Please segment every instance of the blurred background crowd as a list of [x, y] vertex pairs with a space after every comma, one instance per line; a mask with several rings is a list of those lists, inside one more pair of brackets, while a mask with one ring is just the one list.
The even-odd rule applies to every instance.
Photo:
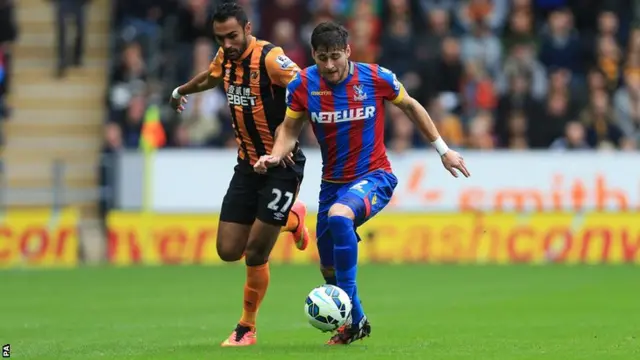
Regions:
[[[284, 48], [287, 55], [302, 67], [313, 64], [309, 47], [310, 32], [316, 24], [331, 19], [340, 21], [349, 29], [353, 60], [379, 63], [395, 72], [412, 95], [424, 104], [451, 146], [474, 149], [636, 149], [640, 138], [640, 28], [634, 28], [638, 5], [632, 0], [292, 0], [237, 0], [248, 12], [255, 35]], [[207, 67], [218, 47], [213, 40], [210, 16], [216, 0], [116, 0], [115, 5], [117, 37], [108, 93], [105, 137], [107, 151], [138, 147], [142, 121], [149, 104], [165, 104], [171, 90]], [[226, 99], [221, 89], [191, 96], [187, 110], [180, 116], [163, 107], [161, 119], [167, 134], [167, 147], [235, 147]], [[388, 107], [386, 144], [393, 152], [428, 146], [411, 122], [396, 108]], [[301, 141], [307, 146], [316, 146], [309, 126]]]

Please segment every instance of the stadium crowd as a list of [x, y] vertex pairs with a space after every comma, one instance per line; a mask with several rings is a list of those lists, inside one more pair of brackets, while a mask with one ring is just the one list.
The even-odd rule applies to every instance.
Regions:
[[[288, 56], [302, 67], [312, 64], [309, 46], [310, 32], [316, 24], [331, 19], [340, 21], [349, 29], [353, 61], [378, 62], [396, 73], [410, 93], [426, 105], [446, 141], [453, 147], [472, 149], [609, 149], [636, 150], [640, 140], [640, 28], [634, 28], [640, 2], [634, 0], [272, 0], [236, 0], [248, 10], [255, 35], [282, 47]], [[118, 36], [114, 46], [113, 66], [107, 100], [106, 151], [138, 147], [142, 121], [149, 105], [162, 105], [161, 119], [167, 134], [167, 147], [235, 147], [225, 94], [220, 89], [192, 96], [185, 112], [179, 116], [164, 107], [172, 89], [207, 67], [216, 49], [209, 18], [216, 0], [117, 0], [114, 25]], [[387, 145], [393, 151], [425, 147], [427, 143], [400, 110], [390, 107], [387, 119]], [[302, 142], [306, 146], [316, 146], [308, 125]]]

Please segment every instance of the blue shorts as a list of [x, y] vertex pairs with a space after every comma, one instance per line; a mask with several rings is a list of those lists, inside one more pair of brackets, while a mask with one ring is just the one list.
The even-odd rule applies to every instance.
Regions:
[[361, 177], [349, 183], [338, 183], [322, 182], [319, 198], [319, 206], [317, 219], [316, 234], [321, 263], [323, 267], [333, 266], [333, 242], [328, 223], [328, 213], [331, 206], [338, 203], [348, 206], [355, 214], [354, 228], [359, 227], [378, 213], [389, 203], [398, 181], [394, 174], [381, 170], [376, 170]]

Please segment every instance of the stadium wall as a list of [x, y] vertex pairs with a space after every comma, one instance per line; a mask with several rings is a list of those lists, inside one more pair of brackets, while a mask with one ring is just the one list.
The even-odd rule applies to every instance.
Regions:
[[[640, 168], [628, 165], [640, 163], [640, 156], [632, 153], [552, 153], [546, 152], [464, 153], [473, 177], [454, 179], [442, 168], [438, 158], [430, 151], [415, 151], [390, 157], [399, 182], [393, 201], [385, 211], [360, 229], [363, 245], [360, 254], [363, 262], [376, 263], [551, 264], [636, 264], [640, 262]], [[215, 246], [219, 208], [236, 160], [234, 151], [197, 150], [159, 151], [146, 157], [139, 153], [124, 153], [118, 160], [116, 203], [119, 209], [108, 214], [106, 221], [107, 236], [103, 259], [114, 266], [180, 264], [222, 264], [216, 255]], [[0, 268], [40, 267], [69, 268], [82, 263], [84, 253], [95, 250], [97, 242], [81, 241], [78, 231], [81, 219], [73, 208], [54, 212], [49, 209], [10, 212], [0, 219]], [[308, 223], [313, 233], [321, 167], [321, 160], [315, 150], [310, 150], [300, 198], [308, 204], [311, 210]], [[272, 263], [317, 263], [317, 254], [313, 246], [306, 252], [296, 251], [284, 233], [273, 252]]]

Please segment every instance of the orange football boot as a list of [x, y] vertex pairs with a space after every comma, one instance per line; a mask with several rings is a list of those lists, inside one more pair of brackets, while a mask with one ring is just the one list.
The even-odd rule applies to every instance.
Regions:
[[291, 210], [298, 218], [298, 225], [295, 230], [291, 232], [293, 236], [293, 239], [297, 248], [302, 251], [306, 249], [308, 245], [310, 236], [309, 235], [308, 229], [305, 224], [306, 214], [307, 216], [307, 210], [306, 205], [300, 201], [296, 200], [291, 209]]
[[236, 328], [226, 340], [221, 343], [221, 347], [238, 347], [255, 345], [257, 342], [257, 334], [256, 330], [244, 326], [238, 325]]

